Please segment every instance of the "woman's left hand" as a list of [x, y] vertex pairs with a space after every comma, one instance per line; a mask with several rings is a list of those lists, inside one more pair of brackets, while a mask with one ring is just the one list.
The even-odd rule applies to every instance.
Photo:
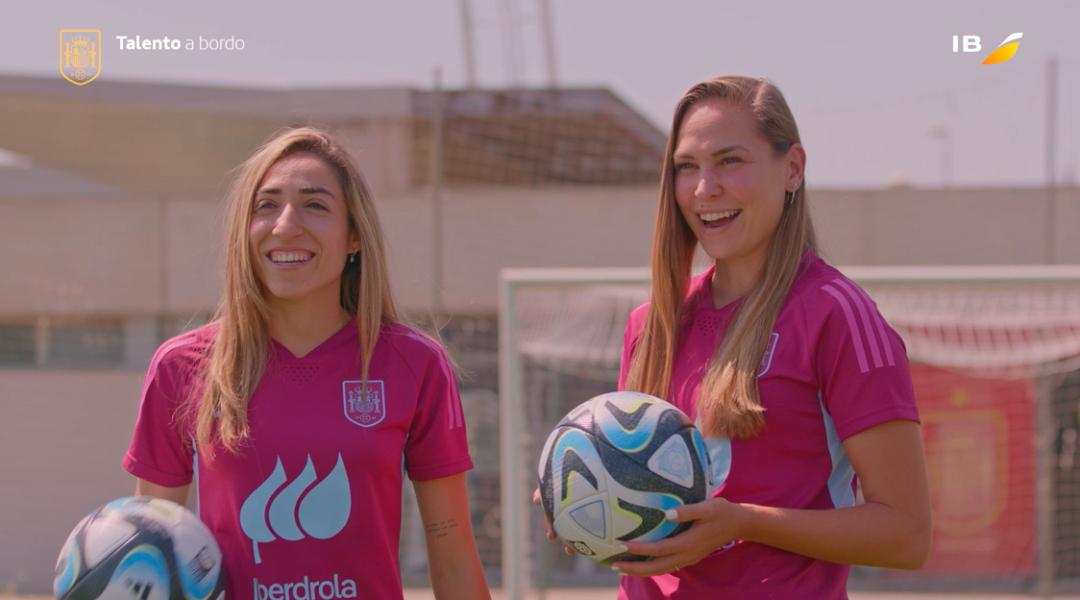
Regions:
[[717, 496], [696, 504], [683, 505], [669, 512], [676, 512], [674, 516], [669, 514], [668, 520], [676, 522], [693, 522], [691, 527], [679, 535], [655, 542], [623, 542], [631, 553], [654, 558], [646, 561], [621, 561], [612, 564], [612, 568], [622, 574], [632, 576], [649, 576], [669, 573], [697, 563], [705, 557], [738, 537], [739, 515], [739, 506]]

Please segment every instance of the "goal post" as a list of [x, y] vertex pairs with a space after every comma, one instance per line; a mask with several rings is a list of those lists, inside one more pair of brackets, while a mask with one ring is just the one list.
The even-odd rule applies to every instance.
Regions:
[[[1064, 579], [1080, 583], [1080, 359], [1080, 266], [892, 266], [840, 268], [868, 291], [887, 321], [903, 336], [911, 361], [927, 449], [935, 516], [935, 546], [924, 571], [903, 575], [868, 568], [852, 573], [874, 585], [903, 587], [904, 577], [921, 580], [920, 586], [1004, 587], [1045, 592]], [[583, 560], [559, 556], [558, 545], [543, 541], [539, 512], [530, 504], [540, 446], [559, 417], [579, 402], [615, 387], [627, 314], [649, 296], [648, 269], [504, 269], [499, 276], [499, 417], [503, 587], [508, 598], [537, 597], [547, 587], [614, 584], [614, 573]]]
[[[532, 579], [525, 571], [531, 546], [525, 533], [528, 528], [528, 517], [535, 517], [534, 511], [528, 510], [531, 506], [530, 484], [535, 468], [529, 468], [529, 457], [523, 445], [521, 436], [547, 435], [544, 431], [524, 431], [521, 409], [525, 402], [524, 377], [524, 356], [520, 349], [530, 341], [518, 322], [520, 302], [517, 295], [524, 290], [549, 291], [567, 288], [577, 290], [591, 285], [627, 286], [633, 289], [643, 288], [648, 282], [648, 271], [644, 269], [523, 269], [504, 269], [500, 272], [499, 307], [500, 468], [501, 472], [502, 550], [502, 583], [506, 597], [512, 599], [524, 598]], [[570, 309], [569, 304], [556, 309]], [[536, 444], [523, 444], [528, 448]]]

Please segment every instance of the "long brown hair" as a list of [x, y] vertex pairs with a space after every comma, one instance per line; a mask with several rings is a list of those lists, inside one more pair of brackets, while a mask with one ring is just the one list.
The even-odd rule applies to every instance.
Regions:
[[234, 453], [249, 434], [247, 403], [263, 373], [268, 359], [269, 334], [267, 328], [270, 312], [266, 291], [256, 275], [249, 233], [255, 193], [267, 172], [278, 160], [295, 153], [306, 152], [320, 157], [336, 174], [343, 193], [350, 236], [359, 240], [360, 248], [356, 261], [346, 264], [341, 276], [340, 303], [344, 310], [355, 317], [359, 334], [362, 379], [366, 381], [370, 361], [382, 324], [401, 322], [391, 292], [382, 233], [369, 189], [349, 153], [326, 132], [312, 127], [300, 127], [283, 130], [271, 138], [240, 166], [227, 200], [224, 289], [215, 317], [218, 329], [201, 375], [202, 387], [198, 402], [193, 396], [196, 443], [203, 452], [213, 456], [213, 442]]
[[[749, 109], [755, 118], [758, 132], [768, 141], [777, 157], [800, 141], [796, 122], [779, 88], [766, 80], [741, 76], [725, 76], [704, 81], [692, 87], [677, 104], [663, 162], [651, 262], [652, 277], [651, 304], [628, 373], [626, 388], [661, 397], [668, 396], [677, 345], [685, 314], [692, 262], [697, 240], [680, 212], [675, 199], [673, 157], [683, 119], [690, 106], [705, 99], [719, 98]], [[733, 322], [709, 364], [695, 401], [704, 434], [734, 438], [754, 437], [764, 426], [764, 416], [755, 379], [777, 317], [795, 278], [804, 252], [816, 249], [816, 238], [806, 202], [804, 181], [786, 202], [769, 246], [762, 276], [744, 299]]]

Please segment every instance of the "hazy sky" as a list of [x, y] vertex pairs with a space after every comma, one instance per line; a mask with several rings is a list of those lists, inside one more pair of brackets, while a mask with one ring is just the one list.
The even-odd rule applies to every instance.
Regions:
[[[587, 0], [551, 0], [559, 84], [607, 86], [666, 132], [674, 102], [692, 83], [715, 74], [738, 73], [769, 77], [781, 86], [795, 112], [809, 156], [808, 176], [811, 186], [881, 186], [901, 179], [926, 188], [942, 184], [943, 142], [929, 133], [937, 126], [952, 132], [953, 184], [960, 186], [1041, 185], [1046, 179], [1046, 77], [1048, 56], [1058, 57], [1058, 179], [1078, 181], [1080, 172], [1080, 2], [1068, 0], [1026, 2], [913, 0], [903, 2], [841, 1], [766, 2]], [[251, 2], [152, 2], [129, 0], [96, 3], [64, 1], [7, 4], [0, 46], [0, 72], [57, 77], [57, 30], [64, 28], [101, 28], [105, 37], [103, 78], [252, 86], [431, 86], [433, 69], [442, 67], [444, 86], [459, 87], [465, 80], [459, 0]], [[479, 85], [500, 88], [513, 82], [509, 47], [519, 56], [516, 79], [523, 86], [546, 83], [537, 0], [472, 0]], [[120, 51], [116, 36], [243, 38], [243, 51]], [[1024, 33], [1016, 58], [1002, 65], [981, 65], [982, 59], [1013, 31]], [[952, 35], [980, 35], [983, 51], [969, 54], [952, 52]]]

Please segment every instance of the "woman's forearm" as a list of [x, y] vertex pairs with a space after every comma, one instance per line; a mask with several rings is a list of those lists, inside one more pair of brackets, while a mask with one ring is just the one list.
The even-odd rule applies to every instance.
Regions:
[[437, 600], [476, 600], [489, 599], [490, 595], [474, 538], [468, 506], [466, 481], [464, 472], [447, 477], [433, 480], [413, 482], [426, 535], [426, 543], [432, 587]]
[[460, 552], [441, 552], [430, 561], [430, 575], [433, 591], [437, 600], [466, 600], [489, 599], [490, 595], [478, 555], [474, 547], [462, 545]]
[[778, 508], [744, 504], [733, 506], [738, 524], [739, 539], [765, 544], [795, 553], [832, 562], [891, 568], [916, 569], [923, 565], [929, 552], [930, 542], [930, 523], [881, 503], [869, 502], [852, 508], [818, 510]]

